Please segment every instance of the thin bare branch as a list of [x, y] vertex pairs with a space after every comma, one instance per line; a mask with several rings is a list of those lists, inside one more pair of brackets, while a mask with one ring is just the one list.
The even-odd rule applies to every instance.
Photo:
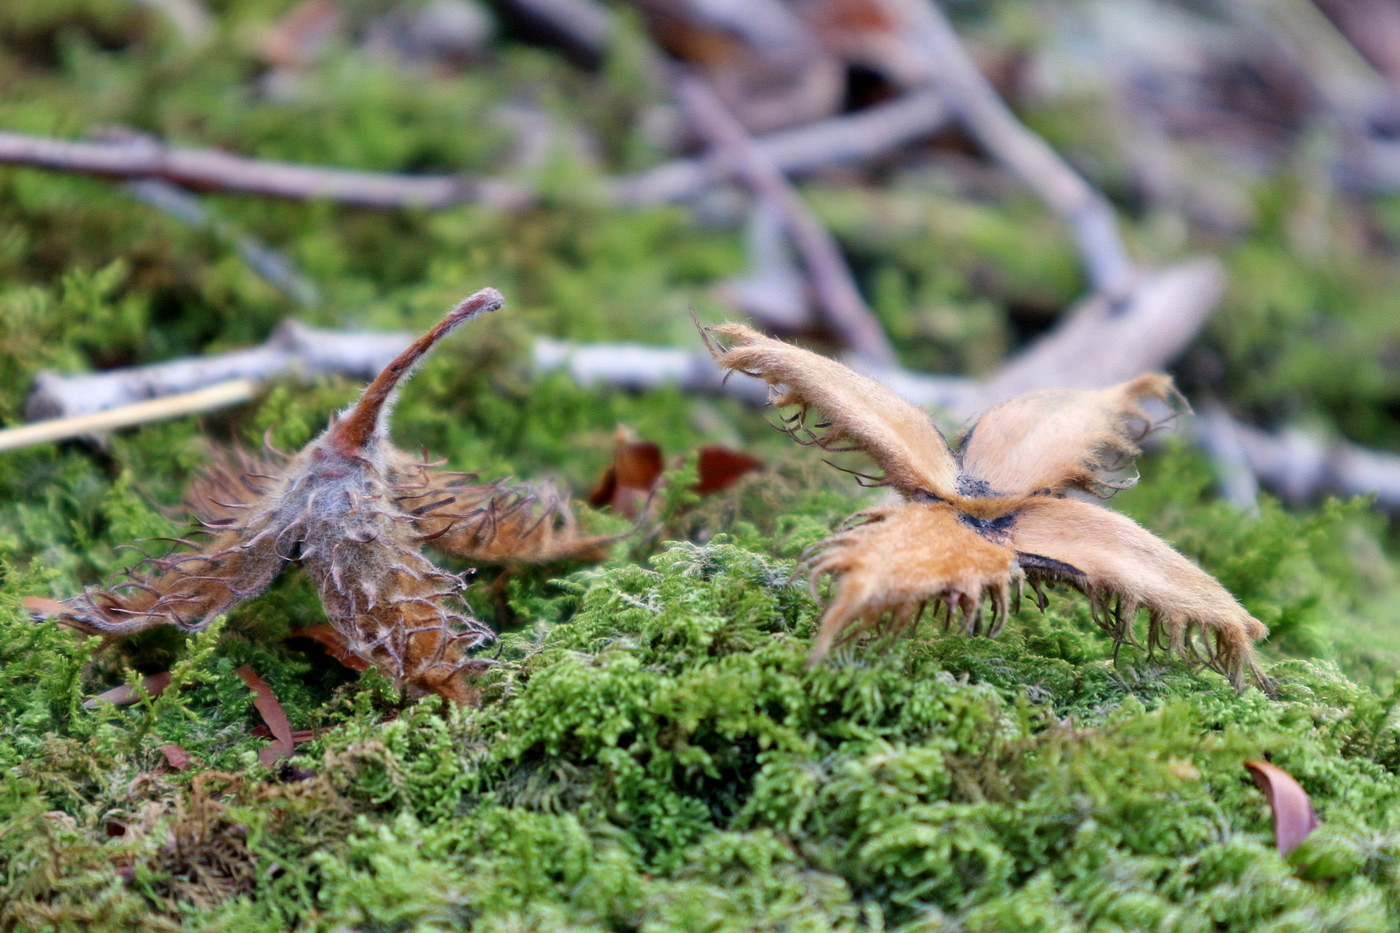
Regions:
[[251, 159], [216, 150], [171, 147], [147, 138], [93, 142], [69, 141], [12, 132], [0, 132], [0, 164], [21, 165], [119, 179], [160, 179], [191, 189], [226, 191], [297, 200], [324, 200], [368, 208], [443, 208], [471, 202], [505, 210], [520, 210], [535, 202], [532, 191], [505, 181], [468, 175], [408, 176]]
[[1400, 455], [1369, 450], [1347, 442], [1330, 442], [1295, 427], [1287, 427], [1274, 434], [1232, 419], [1246, 461], [1261, 483], [1279, 494], [1285, 501], [1296, 503], [1313, 501], [1325, 495], [1374, 497], [1377, 506], [1391, 514], [1400, 514]]
[[806, 207], [783, 174], [762, 152], [702, 79], [677, 70], [673, 84], [679, 104], [697, 131], [715, 146], [731, 152], [737, 172], [756, 197], [769, 201], [781, 214], [805, 266], [828, 323], [858, 355], [880, 363], [892, 364], [896, 357], [887, 336], [857, 290], [849, 270], [833, 238]]
[[218, 383], [241, 379], [259, 383], [289, 373], [332, 373], [360, 379], [373, 377], [413, 339], [413, 334], [398, 332], [341, 332], [314, 329], [290, 320], [283, 323], [262, 346], [203, 357], [183, 358], [146, 366], [112, 370], [94, 374], [65, 375], [48, 372], [39, 373], [25, 410], [30, 419], [72, 417], [131, 405], [171, 395], [194, 391]]
[[937, 4], [926, 0], [883, 0], [899, 27], [905, 69], [912, 74], [922, 74], [941, 94], [946, 103], [990, 154], [1023, 179], [1069, 226], [1096, 292], [1116, 303], [1127, 298], [1135, 282], [1135, 268], [1122, 241], [1112, 206], [1047, 144], [1018, 121], [973, 62]]
[[[911, 92], [893, 101], [861, 111], [770, 133], [752, 140], [763, 156], [785, 175], [800, 175], [839, 165], [858, 164], [875, 160], [903, 146], [930, 136], [949, 123], [951, 113], [939, 92], [925, 89]], [[739, 173], [732, 151], [719, 147], [699, 157], [672, 161], [632, 176], [618, 179], [612, 188], [619, 204], [635, 206], [686, 200]]]
[[1198, 407], [1193, 427], [1197, 444], [1214, 467], [1221, 497], [1240, 510], [1252, 514], [1258, 514], [1259, 478], [1251, 463], [1239, 430], [1239, 425], [1218, 403], [1209, 402]]
[[195, 229], [208, 231], [229, 244], [252, 270], [283, 293], [300, 304], [313, 304], [317, 299], [317, 289], [285, 257], [258, 239], [239, 233], [227, 222], [214, 215], [194, 196], [172, 183], [154, 178], [127, 183], [126, 188], [137, 200], [164, 212]]
[[1144, 276], [1124, 304], [1117, 304], [1103, 294], [1090, 297], [1071, 310], [1053, 330], [1015, 357], [985, 381], [975, 407], [981, 409], [1031, 389], [1051, 386], [1097, 388], [1120, 382], [1142, 371], [1161, 369], [1184, 350], [1215, 310], [1227, 284], [1225, 274], [1217, 259], [1205, 258], [1190, 261]]

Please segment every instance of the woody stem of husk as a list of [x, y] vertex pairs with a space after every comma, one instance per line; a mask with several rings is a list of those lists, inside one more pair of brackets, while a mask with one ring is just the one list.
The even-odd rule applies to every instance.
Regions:
[[353, 410], [334, 425], [327, 439], [328, 443], [347, 456], [353, 456], [363, 448], [377, 429], [385, 404], [404, 377], [414, 368], [435, 344], [469, 318], [498, 309], [504, 305], [504, 297], [495, 289], [485, 288], [464, 299], [434, 327], [417, 340], [380, 372], [363, 394]]

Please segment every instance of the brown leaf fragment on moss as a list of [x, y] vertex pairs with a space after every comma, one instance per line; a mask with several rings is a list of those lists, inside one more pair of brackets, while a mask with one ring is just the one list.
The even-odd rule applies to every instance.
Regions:
[[120, 707], [132, 705], [140, 701], [145, 696], [153, 699], [160, 696], [170, 685], [172, 678], [171, 672], [166, 671], [144, 677], [138, 686], [123, 684], [83, 701], [84, 708], [93, 709], [105, 703]]
[[620, 514], [636, 518], [664, 472], [664, 459], [661, 447], [654, 443], [640, 439], [634, 430], [621, 424], [616, 430], [613, 459], [587, 500], [592, 507], [609, 507]]
[[330, 624], [343, 639], [346, 651], [418, 694], [432, 692], [458, 703], [473, 703], [477, 695], [464, 678], [487, 665], [468, 652], [495, 637], [461, 602], [462, 577], [439, 568], [421, 552], [425, 545], [468, 559], [501, 563], [553, 563], [598, 557], [613, 538], [581, 535], [564, 497], [528, 486], [474, 485], [394, 448], [388, 439], [388, 414], [393, 393], [435, 344], [468, 319], [503, 306], [502, 296], [485, 288], [463, 301], [380, 372], [355, 404], [336, 418], [327, 430], [296, 454], [229, 452], [188, 493], [208, 540], [201, 548], [180, 539], [182, 550], [141, 561], [128, 578], [104, 590], [86, 592], [65, 602], [57, 612], [49, 604], [30, 608], [76, 628], [113, 640], [164, 624], [197, 632], [219, 615], [263, 591], [289, 563], [302, 566], [315, 584]]
[[1255, 760], [1244, 763], [1267, 800], [1273, 817], [1277, 851], [1285, 858], [1298, 848], [1319, 824], [1308, 795], [1287, 771], [1267, 761]]
[[185, 771], [190, 765], [190, 755], [178, 745], [172, 744], [166, 744], [157, 747], [157, 751], [161, 753], [167, 765], [175, 771]]
[[982, 415], [966, 433], [956, 453], [925, 414], [877, 383], [833, 361], [767, 337], [739, 324], [727, 324], [704, 331], [719, 367], [764, 379], [772, 388], [772, 405], [796, 409], [783, 418], [783, 430], [805, 446], [867, 454], [883, 474], [855, 473], [867, 485], [890, 486], [907, 500], [901, 505], [867, 511], [810, 551], [806, 561], [814, 582], [827, 573], [837, 578], [835, 594], [823, 613], [811, 660], [816, 663], [835, 645], [873, 629], [911, 629], [930, 602], [972, 635], [998, 633], [1023, 583], [1033, 587], [1039, 607], [1046, 605], [1041, 584], [1063, 583], [1086, 594], [1101, 625], [1118, 641], [1140, 644], [1134, 624], [1139, 608], [1149, 614], [1145, 648], [1161, 647], [1186, 660], [1211, 665], [1242, 689], [1246, 675], [1267, 691], [1271, 686], [1255, 660], [1253, 643], [1268, 633], [1217, 581], [1138, 524], [1106, 508], [1064, 497], [1075, 491], [1107, 496], [1135, 481], [1122, 475], [1140, 452], [1139, 441], [1157, 426], [1143, 402], [1185, 407], [1168, 376], [1148, 373], [1108, 389], [1039, 391], [1012, 398]]
[[[663, 451], [659, 445], [639, 438], [634, 430], [621, 424], [616, 431], [613, 459], [587, 500], [593, 507], [607, 507], [630, 518], [637, 518], [650, 503], [663, 478], [666, 466]], [[699, 448], [697, 455], [697, 481], [691, 488], [696, 493], [703, 496], [721, 492], [731, 487], [748, 473], [763, 468], [762, 461], [743, 453], [719, 445], [707, 445]]]
[[260, 750], [259, 759], [266, 767], [294, 753], [295, 744], [290, 723], [276, 695], [261, 677], [247, 665], [242, 665], [235, 672], [255, 694], [254, 705], [270, 730], [273, 740], [269, 747]]
[[716, 445], [706, 445], [699, 448], [697, 468], [698, 479], [693, 491], [701, 495], [708, 495], [729, 489], [748, 473], [763, 469], [764, 465], [762, 461], [745, 453]]

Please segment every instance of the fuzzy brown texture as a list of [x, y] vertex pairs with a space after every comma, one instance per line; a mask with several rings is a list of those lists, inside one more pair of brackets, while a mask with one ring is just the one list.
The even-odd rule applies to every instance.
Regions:
[[[906, 498], [903, 504], [861, 512], [806, 557], [814, 586], [825, 573], [837, 577], [836, 593], [823, 612], [810, 662], [819, 662], [831, 648], [871, 629], [908, 630], [929, 602], [960, 618], [969, 634], [997, 634], [1023, 584], [1031, 585], [1043, 609], [1043, 584], [1065, 584], [1088, 595], [1097, 620], [1119, 641], [1164, 648], [1184, 659], [1209, 664], [1242, 688], [1246, 674], [1266, 690], [1270, 687], [1255, 658], [1253, 644], [1268, 632], [1212, 577], [1142, 527], [1105, 507], [1063, 497], [1076, 490], [1104, 497], [1136, 481], [1123, 473], [1140, 452], [1139, 441], [1156, 426], [1140, 403], [1149, 400], [1185, 407], [1167, 375], [1147, 374], [1104, 390], [1056, 390], [1027, 393], [988, 410], [968, 429], [957, 453], [924, 413], [879, 384], [831, 360], [732, 323], [706, 329], [725, 344], [710, 346], [720, 367], [757, 376], [772, 386], [772, 405], [798, 409], [784, 420], [784, 430], [801, 443], [831, 451], [861, 451], [875, 460], [883, 475], [856, 474], [867, 485], [889, 486]], [[1148, 612], [1146, 640], [1137, 639], [1133, 623], [1140, 608]]]
[[300, 564], [314, 581], [328, 617], [353, 654], [416, 693], [432, 692], [458, 703], [473, 703], [476, 694], [464, 677], [486, 664], [467, 653], [495, 636], [487, 626], [472, 616], [460, 598], [462, 578], [438, 567], [422, 553], [423, 545], [479, 563], [546, 563], [600, 556], [609, 538], [580, 536], [566, 503], [528, 487], [465, 485], [466, 474], [440, 472], [393, 447], [388, 438], [388, 405], [397, 387], [434, 344], [467, 319], [502, 306], [500, 293], [486, 288], [465, 300], [381, 372], [358, 401], [301, 451], [290, 456], [270, 450], [264, 458], [236, 451], [223, 456], [191, 488], [187, 500], [212, 539], [201, 546], [180, 538], [187, 550], [143, 560], [130, 578], [110, 588], [73, 597], [56, 619], [85, 631], [115, 639], [165, 624], [193, 632], [266, 588], [289, 563]]

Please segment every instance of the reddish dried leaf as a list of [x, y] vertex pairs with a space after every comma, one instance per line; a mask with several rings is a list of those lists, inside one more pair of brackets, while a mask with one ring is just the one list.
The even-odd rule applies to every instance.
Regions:
[[259, 757], [263, 764], [268, 766], [277, 761], [292, 755], [295, 747], [292, 729], [285, 713], [271, 688], [248, 665], [243, 665], [235, 672], [255, 693], [254, 704], [272, 733], [273, 743], [261, 751]]
[[140, 681], [139, 689], [125, 684], [108, 690], [83, 702], [84, 708], [93, 709], [105, 703], [120, 707], [135, 704], [141, 699], [142, 691], [151, 698], [159, 697], [169, 685], [171, 681], [171, 673], [167, 671], [147, 676]]
[[620, 426], [617, 431], [613, 460], [587, 501], [594, 507], [611, 506], [615, 511], [634, 518], [662, 475], [664, 466], [661, 448], [656, 444], [638, 439], [631, 429]]
[[353, 652], [345, 636], [331, 625], [319, 625], [298, 631], [289, 636], [289, 639], [305, 638], [316, 643], [330, 656], [352, 670], [362, 672], [368, 669], [369, 664]]
[[698, 462], [698, 482], [694, 488], [695, 493], [706, 495], [726, 490], [735, 484], [743, 475], [763, 468], [763, 462], [749, 455], [720, 446], [709, 445], [700, 448]]
[[168, 766], [177, 771], [186, 770], [190, 764], [190, 758], [187, 752], [175, 743], [158, 746], [157, 751], [161, 752], [165, 759]]
[[1251, 773], [1256, 784], [1266, 796], [1273, 816], [1277, 850], [1285, 857], [1295, 850], [1319, 824], [1308, 796], [1294, 778], [1282, 769], [1266, 761], [1248, 761], [1245, 766]]
[[[297, 746], [308, 743], [316, 738], [316, 729], [297, 729], [291, 733], [293, 744]], [[272, 730], [265, 725], [258, 725], [251, 730], [251, 734], [258, 737], [273, 738]]]

